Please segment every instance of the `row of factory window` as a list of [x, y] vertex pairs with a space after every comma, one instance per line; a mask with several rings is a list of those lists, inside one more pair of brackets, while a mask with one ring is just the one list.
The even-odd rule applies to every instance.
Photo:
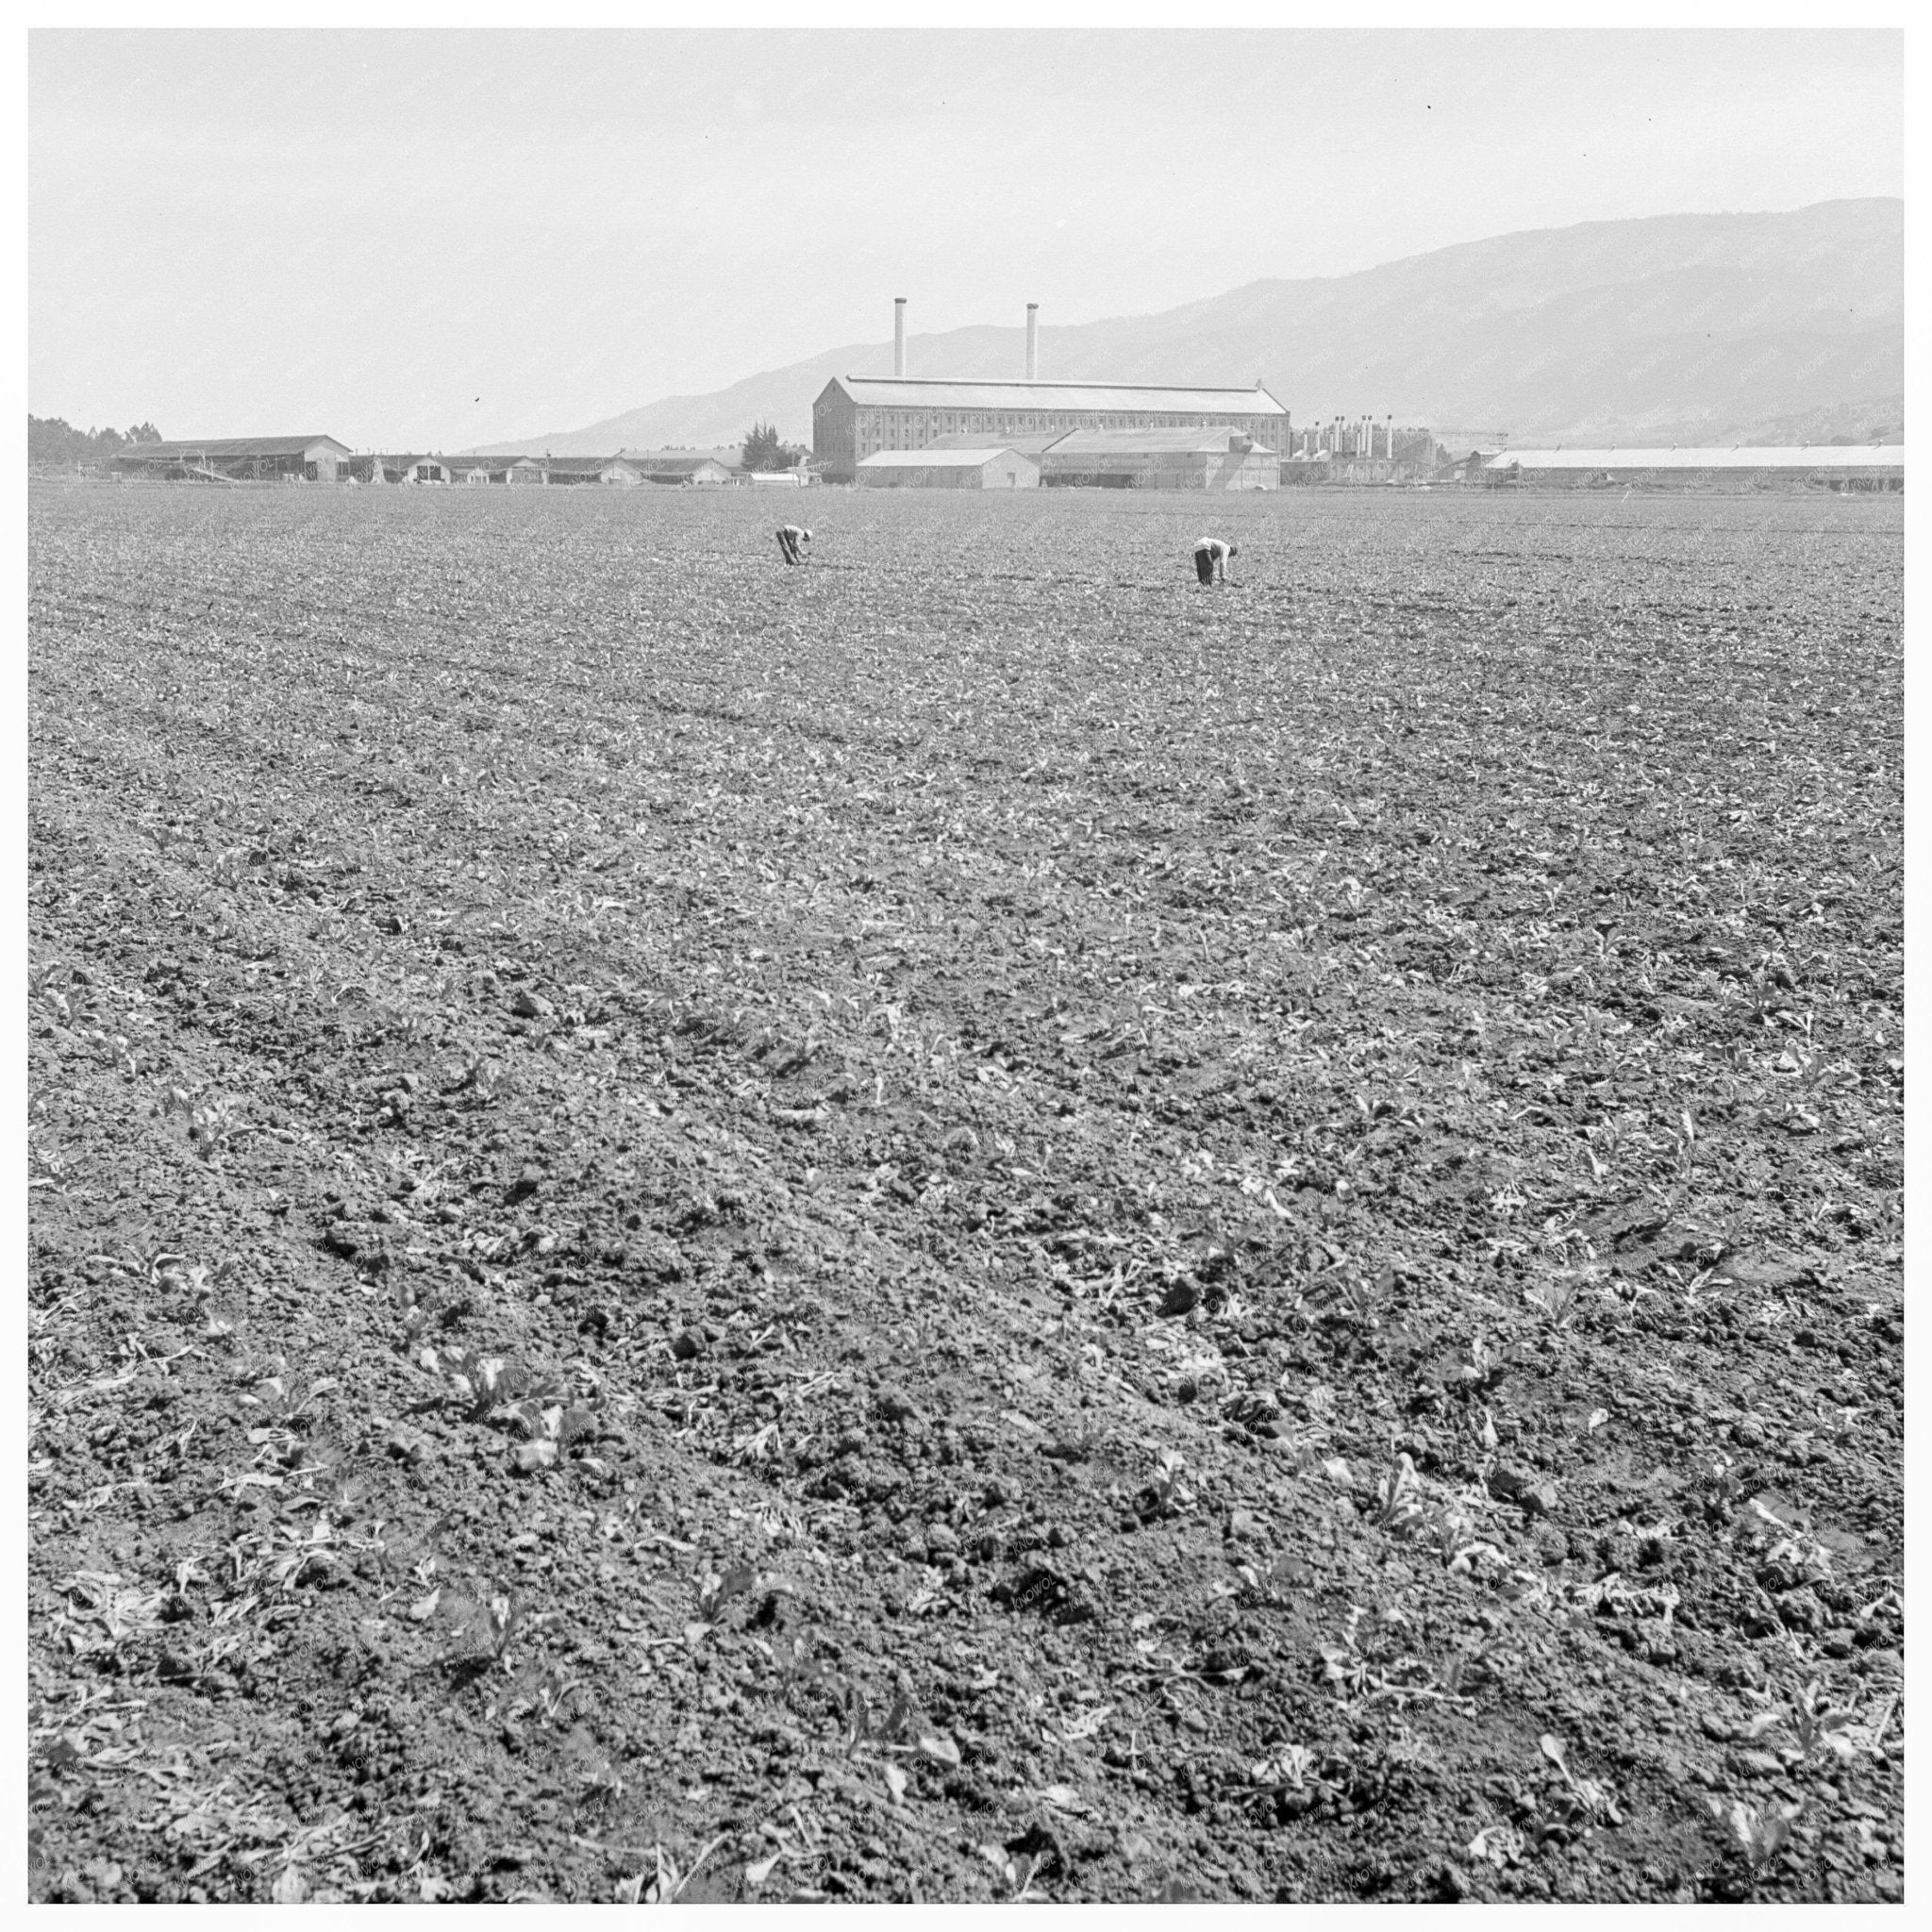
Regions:
[[1217, 425], [1224, 421], [1249, 427], [1248, 418], [1207, 416], [1178, 422], [1171, 415], [1086, 412], [1043, 414], [1001, 412], [991, 416], [945, 411], [881, 412], [875, 428], [869, 423], [858, 429], [859, 440], [884, 433], [904, 434], [926, 428], [937, 434], [987, 432], [993, 435], [1075, 428], [1133, 429]]

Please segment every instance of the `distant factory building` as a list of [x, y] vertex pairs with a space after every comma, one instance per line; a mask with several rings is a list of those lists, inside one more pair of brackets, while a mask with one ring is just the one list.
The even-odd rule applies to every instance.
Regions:
[[1507, 449], [1472, 465], [1472, 479], [1487, 487], [1596, 487], [1600, 488], [1800, 485], [1844, 491], [1903, 491], [1905, 468], [1905, 445], [1848, 445]]
[[880, 453], [926, 449], [941, 439], [972, 438], [981, 448], [1008, 448], [1037, 435], [1074, 431], [1232, 428], [1279, 455], [1286, 453], [1290, 434], [1289, 410], [1264, 389], [1039, 381], [1036, 304], [1028, 308], [1026, 377], [1019, 382], [910, 378], [906, 372], [904, 299], [895, 303], [893, 377], [841, 376], [828, 382], [813, 405], [813, 455], [827, 482], [850, 482], [864, 460]]
[[1412, 483], [1433, 477], [1449, 458], [1428, 428], [1399, 426], [1391, 419], [1337, 417], [1316, 426], [1293, 432], [1280, 475], [1284, 485], [1342, 484], [1358, 485]]
[[857, 466], [856, 480], [862, 488], [914, 487], [979, 490], [1038, 488], [1041, 479], [1039, 459], [1011, 448], [966, 447], [942, 449], [930, 446], [916, 450], [880, 452], [862, 459]]
[[1076, 430], [1049, 444], [1041, 458], [1042, 480], [1049, 487], [1086, 487], [1222, 491], [1274, 491], [1280, 485], [1281, 458], [1278, 450], [1258, 444], [1252, 436], [1230, 425], [1202, 429]]
[[334, 481], [347, 474], [351, 452], [349, 447], [325, 435], [290, 437], [166, 441], [126, 447], [110, 458], [113, 470], [122, 475], [206, 479]]
[[1098, 384], [905, 380], [846, 376], [829, 381], [814, 405], [813, 453], [828, 481], [851, 481], [859, 463], [880, 452], [925, 449], [941, 438], [965, 434], [986, 446], [1007, 447], [1039, 433], [1080, 430], [1236, 429], [1278, 454], [1288, 435], [1289, 412], [1265, 391]]

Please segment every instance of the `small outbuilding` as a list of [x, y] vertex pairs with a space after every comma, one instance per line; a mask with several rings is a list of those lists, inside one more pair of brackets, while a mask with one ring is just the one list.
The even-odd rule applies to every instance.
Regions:
[[555, 458], [546, 456], [525, 459], [541, 475], [541, 481], [550, 485], [605, 484], [634, 487], [644, 479], [634, 465], [619, 457], [575, 457]]
[[732, 465], [717, 453], [685, 450], [625, 452], [623, 459], [636, 469], [643, 482], [665, 486], [713, 487], [731, 484], [738, 474]]
[[854, 477], [860, 488], [942, 488], [972, 490], [1033, 489], [1041, 485], [1040, 460], [1008, 446], [881, 451], [858, 462]]
[[1042, 482], [1047, 486], [1199, 491], [1221, 492], [1278, 490], [1280, 483], [1280, 458], [1276, 450], [1259, 445], [1238, 426], [1073, 431], [1048, 445], [1041, 458]]
[[478, 455], [447, 458], [445, 464], [451, 481], [458, 484], [503, 486], [508, 484], [510, 469], [520, 458], [503, 455]]

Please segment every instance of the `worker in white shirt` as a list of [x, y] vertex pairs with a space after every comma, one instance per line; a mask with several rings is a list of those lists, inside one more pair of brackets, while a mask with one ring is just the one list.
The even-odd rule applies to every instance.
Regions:
[[1238, 545], [1217, 539], [1204, 536], [1194, 545], [1192, 554], [1199, 580], [1203, 585], [1212, 584], [1218, 570], [1223, 583], [1226, 581], [1225, 572], [1227, 561], [1238, 554]]
[[787, 524], [776, 532], [782, 558], [787, 565], [795, 565], [805, 561], [805, 553], [812, 540], [812, 533], [808, 529]]

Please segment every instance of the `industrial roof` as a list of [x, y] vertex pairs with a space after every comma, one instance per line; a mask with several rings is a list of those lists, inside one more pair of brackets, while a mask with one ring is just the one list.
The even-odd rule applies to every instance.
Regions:
[[194, 458], [227, 458], [250, 457], [298, 456], [324, 444], [343, 455], [351, 454], [349, 447], [324, 434], [292, 437], [222, 439], [202, 441], [174, 440], [132, 445], [117, 453], [121, 458], [160, 461]]
[[[1036, 458], [1070, 433], [1064, 428], [1024, 433], [1001, 439], [1000, 448]], [[982, 432], [956, 432], [937, 438], [925, 445], [926, 449], [958, 450], [977, 449], [986, 445], [986, 435]]]
[[613, 456], [594, 457], [530, 458], [529, 461], [548, 472], [566, 474], [596, 474], [622, 461], [625, 467], [636, 468], [636, 464]]
[[1286, 408], [1262, 388], [1226, 388], [1087, 383], [880, 378], [849, 376], [835, 377], [827, 387], [842, 387], [854, 402], [894, 408], [1174, 413], [1288, 416]]
[[921, 450], [881, 452], [862, 459], [857, 467], [871, 468], [915, 467], [925, 468], [976, 468], [1000, 457], [1022, 454], [1005, 443], [974, 448], [941, 448], [930, 446]]
[[641, 470], [663, 474], [691, 474], [707, 466], [730, 471], [734, 466], [722, 456], [699, 452], [644, 452], [625, 454], [621, 459]]
[[[1055, 441], [1048, 452], [1055, 459], [1072, 456], [1125, 456], [1141, 454], [1244, 454], [1236, 444], [1245, 444], [1250, 451], [1257, 447], [1240, 430], [1225, 425], [1209, 426], [1141, 429], [1074, 430]], [[1265, 450], [1264, 455], [1276, 456], [1276, 452]]]
[[1679, 470], [1763, 469], [1841, 470], [1904, 467], [1904, 445], [1817, 445], [1794, 446], [1572, 448], [1505, 450], [1488, 460], [1484, 467], [1490, 470], [1579, 470], [1675, 469]]
[[374, 458], [391, 467], [406, 467], [420, 464], [433, 464], [454, 470], [488, 469], [503, 470], [527, 459], [513, 455], [491, 454], [452, 456], [432, 452], [408, 453], [384, 451]]

